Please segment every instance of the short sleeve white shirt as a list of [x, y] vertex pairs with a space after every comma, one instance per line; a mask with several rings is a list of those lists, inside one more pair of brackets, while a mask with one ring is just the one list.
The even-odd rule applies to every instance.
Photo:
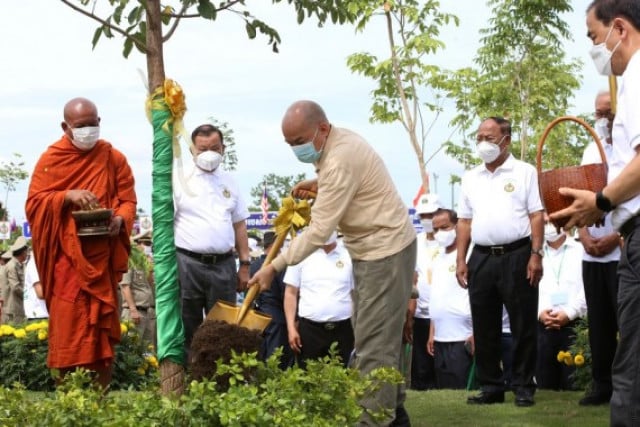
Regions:
[[176, 246], [198, 253], [227, 253], [235, 246], [235, 235], [233, 224], [248, 218], [249, 213], [240, 193], [239, 187], [233, 178], [229, 173], [218, 168], [213, 173], [207, 173], [195, 167], [192, 172], [185, 178], [186, 190], [179, 181], [174, 180], [174, 197], [175, 211], [174, 220], [175, 242]]
[[25, 314], [28, 319], [47, 318], [49, 317], [45, 301], [37, 297], [34, 287], [34, 285], [40, 281], [35, 262], [35, 258], [32, 253], [25, 267], [24, 290], [24, 308]]
[[546, 241], [544, 245], [543, 267], [544, 274], [539, 283], [539, 294], [538, 317], [544, 310], [551, 309], [558, 311], [564, 311], [571, 321], [586, 314], [586, 302], [581, 271], [582, 270], [583, 246], [568, 236], [565, 241], [558, 249], [551, 248]]
[[298, 313], [300, 317], [317, 322], [341, 321], [350, 318], [352, 314], [352, 300], [351, 293], [354, 284], [352, 264], [351, 258], [343, 245], [338, 244], [335, 249], [328, 253], [319, 248], [297, 265], [287, 267], [283, 281], [287, 285], [295, 287], [299, 289]]
[[529, 215], [543, 210], [538, 185], [537, 173], [534, 167], [509, 155], [506, 161], [492, 173], [482, 164], [466, 172], [462, 178], [458, 217], [467, 219], [471, 219], [471, 240], [477, 245], [503, 245], [530, 236], [531, 232]]
[[434, 259], [441, 253], [441, 248], [435, 240], [427, 240], [425, 231], [417, 234], [417, 257], [416, 270], [418, 274], [418, 279], [417, 286], [419, 297], [418, 295], [416, 310], [414, 317], [424, 319], [429, 318], [429, 304], [432, 278], [433, 274], [432, 266]]
[[[623, 75], [620, 82], [617, 97], [616, 113], [612, 130], [613, 151], [609, 165], [608, 182], [612, 182], [636, 155], [635, 149], [640, 143], [640, 105], [638, 101], [640, 97], [640, 52], [636, 51], [631, 58]], [[619, 229], [625, 222], [640, 211], [640, 193], [618, 206], [612, 213], [612, 224], [615, 229]]]
[[[605, 222], [603, 226], [594, 226], [588, 227], [589, 234], [595, 238], [599, 238], [615, 232], [615, 230], [611, 222], [611, 214], [607, 214], [605, 217]], [[589, 164], [601, 163], [601, 157], [595, 142], [591, 142], [585, 149], [581, 163], [582, 165]], [[612, 252], [600, 257], [596, 257], [585, 252], [583, 256], [583, 261], [605, 263], [619, 260], [621, 252], [619, 247], [616, 247]], [[613, 150], [612, 144], [607, 143], [603, 143], [604, 152], [608, 163], [610, 162]]]
[[468, 290], [460, 287], [456, 278], [456, 262], [457, 250], [450, 253], [444, 253], [435, 259], [433, 265], [433, 281], [431, 292], [430, 309], [431, 321], [434, 326], [434, 340], [440, 342], [454, 342], [463, 341], [472, 335], [472, 324]]

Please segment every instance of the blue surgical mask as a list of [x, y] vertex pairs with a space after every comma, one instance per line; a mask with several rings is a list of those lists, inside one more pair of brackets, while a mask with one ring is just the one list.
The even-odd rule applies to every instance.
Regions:
[[319, 151], [315, 149], [314, 141], [318, 133], [319, 128], [317, 128], [313, 138], [309, 141], [303, 144], [297, 145], [291, 147], [295, 155], [301, 162], [308, 163], [313, 163], [317, 162], [321, 155], [323, 150], [324, 144]]

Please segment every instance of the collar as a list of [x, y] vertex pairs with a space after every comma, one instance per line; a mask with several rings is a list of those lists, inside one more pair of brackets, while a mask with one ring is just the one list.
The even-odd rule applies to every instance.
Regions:
[[515, 159], [514, 157], [510, 152], [507, 158], [506, 158], [504, 162], [500, 165], [492, 172], [488, 169], [484, 163], [480, 165], [480, 171], [487, 174], [496, 174], [498, 171], [503, 170], [507, 171], [512, 170], [513, 170], [515, 163]]
[[338, 132], [337, 130], [334, 132], [335, 129], [331, 123], [329, 133], [325, 142], [322, 148], [322, 151], [320, 157], [316, 163], [313, 164], [316, 166], [316, 173], [319, 171], [321, 166], [326, 158], [326, 154], [330, 147], [332, 146], [333, 142], [337, 137]]

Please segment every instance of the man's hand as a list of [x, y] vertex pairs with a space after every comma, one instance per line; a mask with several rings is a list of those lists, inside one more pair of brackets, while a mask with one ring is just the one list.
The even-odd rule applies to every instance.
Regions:
[[64, 199], [66, 203], [71, 203], [76, 206], [83, 210], [91, 210], [99, 208], [100, 206], [97, 196], [90, 191], [86, 190], [75, 189], [73, 190], [68, 190], [65, 194]]
[[532, 254], [529, 260], [527, 268], [527, 279], [529, 279], [530, 286], [537, 287], [540, 280], [541, 280], [543, 272], [542, 261], [541, 257], [536, 254]]
[[317, 179], [313, 179], [311, 180], [305, 180], [298, 183], [294, 186], [291, 192], [292, 196], [296, 198], [306, 199], [311, 197], [311, 193], [318, 194], [318, 186]]
[[242, 292], [246, 290], [249, 279], [249, 266], [244, 265], [240, 265], [239, 269], [237, 273], [237, 290], [238, 292]]
[[475, 344], [474, 337], [475, 336], [471, 335], [465, 340], [465, 347], [471, 356], [473, 356], [475, 353]]
[[293, 327], [295, 328], [290, 328], [288, 332], [288, 339], [290, 347], [294, 352], [300, 354], [302, 345], [299, 333], [297, 327]]
[[467, 289], [468, 287], [468, 268], [466, 262], [462, 261], [458, 261], [456, 265], [456, 278], [458, 282], [458, 283], [462, 288]]
[[270, 289], [273, 280], [276, 274], [275, 268], [270, 264], [263, 267], [257, 272], [254, 275], [248, 282], [248, 287], [255, 285], [260, 286], [261, 292], [263, 292]]
[[426, 350], [429, 355], [434, 356], [434, 338], [432, 337], [430, 337], [427, 342], [426, 347], [427, 347]]
[[552, 221], [567, 218], [569, 219], [563, 228], [568, 231], [575, 226], [579, 227], [588, 226], [598, 223], [602, 223], [603, 216], [603, 212], [596, 207], [595, 198], [595, 193], [587, 190], [580, 190], [563, 187], [558, 190], [560, 194], [574, 199], [570, 206], [554, 213], [549, 216]]
[[600, 239], [594, 237], [587, 233], [580, 233], [580, 241], [584, 248], [586, 253], [592, 256], [598, 257], [602, 255], [599, 253], [598, 243]]
[[598, 256], [604, 256], [610, 253], [617, 248], [620, 247], [621, 239], [619, 233], [612, 233], [597, 240], [596, 246], [598, 251], [600, 255]]
[[109, 235], [112, 236], [117, 236], [120, 232], [123, 222], [123, 218], [120, 216], [113, 216], [110, 223], [109, 228]]
[[130, 317], [133, 323], [137, 325], [140, 324], [141, 320], [141, 316], [139, 312], [135, 306], [134, 307], [129, 309], [130, 313]]

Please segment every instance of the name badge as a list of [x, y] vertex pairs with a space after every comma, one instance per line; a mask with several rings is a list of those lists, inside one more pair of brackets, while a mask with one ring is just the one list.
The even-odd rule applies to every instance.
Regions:
[[554, 306], [558, 306], [565, 305], [569, 302], [569, 297], [568, 292], [564, 291], [559, 291], [551, 294], [550, 296], [551, 304]]

